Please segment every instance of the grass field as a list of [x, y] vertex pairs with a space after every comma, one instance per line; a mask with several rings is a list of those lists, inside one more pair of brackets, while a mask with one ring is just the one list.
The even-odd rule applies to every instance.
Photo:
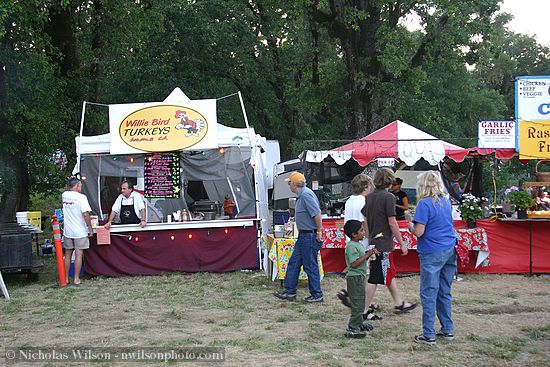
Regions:
[[[272, 292], [280, 284], [271, 282], [260, 272], [169, 274], [163, 276], [85, 279], [81, 285], [61, 288], [56, 285], [54, 260], [45, 259], [45, 269], [38, 282], [31, 282], [21, 275], [4, 277], [13, 300], [0, 299], [0, 350], [9, 347], [205, 347], [216, 346], [225, 348], [227, 360], [216, 364], [228, 366], [346, 366], [363, 365], [386, 366], [550, 366], [550, 276], [490, 275], [463, 275], [464, 280], [454, 283], [454, 315], [456, 326], [456, 338], [451, 342], [440, 341], [433, 347], [412, 343], [413, 336], [421, 331], [421, 307], [406, 315], [393, 315], [390, 294], [381, 287], [374, 299], [383, 306], [382, 321], [373, 322], [375, 329], [364, 339], [350, 340], [343, 336], [350, 312], [334, 296], [346, 283], [339, 275], [328, 274], [322, 282], [326, 302], [319, 304], [290, 303], [273, 298]], [[408, 300], [418, 301], [419, 276], [398, 278], [399, 287]], [[299, 296], [307, 296], [307, 284], [300, 284]], [[114, 363], [98, 362], [94, 366], [110, 366]], [[119, 363], [124, 366], [137, 364]]]

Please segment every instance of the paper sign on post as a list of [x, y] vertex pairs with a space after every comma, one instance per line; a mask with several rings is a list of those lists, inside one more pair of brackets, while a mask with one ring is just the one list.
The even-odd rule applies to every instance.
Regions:
[[110, 234], [110, 230], [103, 227], [104, 226], [100, 226], [96, 228], [97, 240], [97, 245], [110, 245], [111, 243]]

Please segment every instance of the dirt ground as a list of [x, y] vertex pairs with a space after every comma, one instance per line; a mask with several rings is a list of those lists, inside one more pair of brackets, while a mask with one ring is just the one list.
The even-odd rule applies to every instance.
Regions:
[[[356, 365], [403, 366], [550, 366], [550, 276], [490, 275], [460, 275], [464, 279], [453, 286], [456, 338], [451, 342], [440, 341], [433, 347], [415, 344], [412, 340], [421, 330], [421, 307], [408, 314], [395, 315], [388, 290], [379, 288], [374, 299], [384, 307], [380, 313], [384, 320], [373, 322], [375, 329], [364, 339], [350, 340], [343, 336], [350, 312], [335, 297], [336, 292], [345, 285], [345, 279], [329, 273], [321, 283], [326, 296], [323, 304], [280, 301], [271, 295], [280, 283], [273, 283], [260, 272], [169, 274], [161, 276], [87, 279], [79, 286], [57, 287], [55, 279], [55, 262], [49, 258], [38, 282], [32, 282], [20, 275], [4, 277], [13, 300], [0, 299], [0, 351], [15, 347], [33, 348], [92, 347], [224, 347], [226, 353], [224, 363], [188, 363], [184, 365], [265, 366], [301, 365], [306, 366], [352, 366]], [[419, 276], [398, 278], [399, 288], [408, 300], [418, 301]], [[142, 365], [146, 363], [100, 362], [93, 366]], [[307, 284], [300, 284], [299, 297], [307, 296]], [[56, 366], [69, 364], [68, 362], [41, 364]], [[26, 363], [35, 367], [42, 363]], [[1, 357], [0, 365], [7, 361]]]

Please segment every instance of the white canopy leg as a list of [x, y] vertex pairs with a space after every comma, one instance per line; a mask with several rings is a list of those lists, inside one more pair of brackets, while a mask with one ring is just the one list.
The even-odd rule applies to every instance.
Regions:
[[6, 286], [3, 280], [1, 272], [0, 273], [0, 287], [4, 296], [7, 299], [5, 300], [10, 300], [10, 297]]

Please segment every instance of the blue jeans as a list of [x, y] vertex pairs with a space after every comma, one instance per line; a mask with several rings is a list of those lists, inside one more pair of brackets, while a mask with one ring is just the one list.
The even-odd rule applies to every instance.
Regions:
[[441, 325], [441, 331], [448, 333], [454, 333], [454, 326], [452, 318], [452, 305], [451, 286], [457, 267], [457, 258], [454, 247], [441, 252], [424, 254], [419, 253], [420, 265], [420, 295], [423, 309], [422, 318], [422, 327], [424, 336], [431, 339], [435, 338], [436, 331], [434, 326], [436, 313]]
[[323, 244], [316, 240], [316, 233], [300, 233], [295, 243], [294, 250], [288, 262], [285, 280], [285, 292], [291, 294], [296, 294], [300, 270], [302, 265], [308, 277], [308, 282], [310, 294], [315, 298], [322, 297], [323, 295], [320, 284], [320, 276], [317, 259], [318, 252]]

